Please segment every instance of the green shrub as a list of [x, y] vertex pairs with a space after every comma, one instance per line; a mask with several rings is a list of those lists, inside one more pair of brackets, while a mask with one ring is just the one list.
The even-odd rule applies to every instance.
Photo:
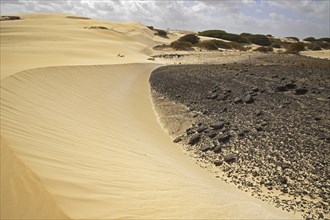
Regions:
[[307, 41], [312, 42], [317, 40], [313, 37], [308, 37], [302, 40]]
[[299, 42], [299, 39], [296, 37], [286, 37], [287, 39], [291, 39], [296, 41]]
[[312, 43], [308, 45], [307, 44], [307, 49], [315, 51], [320, 50], [322, 50], [322, 46], [317, 42], [314, 42]]
[[236, 34], [230, 33], [228, 33], [222, 30], [206, 30], [208, 31], [199, 32], [198, 35], [200, 36], [204, 36], [216, 38], [222, 39], [230, 41], [232, 41], [240, 43], [248, 43], [248, 41], [241, 36]]
[[225, 33], [226, 33], [225, 31], [221, 30], [208, 30], [200, 32], [197, 34], [200, 36], [204, 36], [216, 38], [221, 38], [221, 36]]
[[262, 46], [267, 46], [271, 45], [271, 42], [268, 37], [264, 35], [256, 34], [257, 35], [252, 35], [248, 37], [248, 41], [249, 41], [254, 44], [256, 44]]
[[170, 45], [173, 49], [178, 50], [190, 50], [193, 45], [192, 44], [192, 43], [184, 41], [175, 41], [170, 44]]
[[226, 49], [232, 49], [231, 42], [226, 42], [218, 40], [212, 40], [215, 45], [219, 48]]
[[276, 48], [281, 48], [281, 44], [276, 42], [275, 42], [271, 44], [271, 47]]
[[319, 38], [318, 41], [324, 41], [330, 43], [330, 38]]
[[186, 35], [185, 35], [178, 39], [178, 41], [184, 42], [188, 42], [192, 44], [197, 44], [200, 40], [200, 38], [195, 34], [188, 34]]
[[214, 41], [215, 40], [206, 40], [204, 41], [203, 41], [199, 43], [198, 42], [198, 47], [203, 48], [207, 50], [218, 50], [218, 48]]
[[154, 30], [154, 27], [152, 26], [147, 26], [147, 28], [151, 29], [149, 30]]
[[297, 42], [299, 43], [292, 43], [287, 46], [286, 52], [289, 53], [299, 53], [300, 51], [304, 51], [305, 49], [305, 44], [301, 42]]
[[160, 29], [153, 29], [156, 31], [157, 35], [163, 37], [167, 37], [167, 31]]
[[263, 52], [264, 53], [273, 52], [273, 48], [271, 47], [259, 47], [253, 50], [254, 51]]
[[246, 48], [239, 43], [235, 42], [228, 42], [229, 45], [234, 49], [241, 51], [245, 51], [248, 49]]

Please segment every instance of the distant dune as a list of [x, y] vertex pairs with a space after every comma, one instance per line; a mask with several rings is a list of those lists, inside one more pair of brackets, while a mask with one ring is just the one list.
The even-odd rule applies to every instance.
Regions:
[[147, 61], [155, 44], [152, 31], [138, 23], [121, 23], [105, 22], [68, 15], [30, 14], [32, 15], [20, 15], [20, 20], [1, 21], [1, 199], [1, 219], [62, 219], [66, 218], [81, 219], [139, 218], [146, 219], [166, 218], [175, 219], [229, 219], [288, 219], [297, 217], [270, 206], [214, 178], [188, 159], [161, 128], [152, 106], [148, 80], [151, 71], [161, 65]]

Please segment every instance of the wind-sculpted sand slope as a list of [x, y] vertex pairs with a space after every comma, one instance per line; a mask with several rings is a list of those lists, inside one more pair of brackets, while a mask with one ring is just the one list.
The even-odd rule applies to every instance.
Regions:
[[[187, 219], [196, 218], [202, 219], [211, 218], [287, 219], [293, 217], [285, 213], [249, 196], [230, 186], [221, 183], [202, 170], [186, 157], [163, 131], [158, 123], [152, 107], [148, 82], [149, 74], [157, 66], [150, 64], [128, 64], [124, 65], [59, 67], [39, 68], [18, 73], [4, 79], [1, 84], [1, 137], [24, 164], [23, 167], [30, 168], [39, 178], [43, 187], [52, 198], [55, 203], [71, 218], [83, 219], [116, 218], [183, 218]], [[1, 217], [10, 215], [10, 211], [15, 209], [23, 209], [22, 204], [32, 208], [42, 206], [42, 200], [33, 199], [22, 194], [20, 198], [21, 202], [11, 202], [12, 210], [1, 209]], [[5, 181], [1, 189], [11, 195], [17, 194], [19, 186], [13, 188], [11, 184]], [[23, 213], [21, 218], [36, 218], [39, 214]], [[26, 188], [39, 186], [27, 181]], [[17, 175], [12, 181], [19, 180]]]
[[17, 72], [23, 71], [31, 68], [64, 65], [88, 65], [130, 63], [145, 63], [152, 52], [151, 46], [155, 44], [153, 40], [153, 32], [143, 25], [136, 22], [114, 22], [102, 21], [94, 19], [83, 19], [80, 17], [63, 14], [21, 14], [20, 20], [8, 21], [1, 21], [0, 31], [1, 41], [0, 49], [1, 55], [1, 64], [0, 69], [2, 78]]

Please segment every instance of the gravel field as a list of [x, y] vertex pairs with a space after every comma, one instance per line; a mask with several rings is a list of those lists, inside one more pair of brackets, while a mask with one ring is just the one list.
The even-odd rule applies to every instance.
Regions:
[[161, 103], [165, 100], [173, 102], [171, 111], [162, 111], [159, 115], [162, 120], [172, 125], [166, 127], [172, 129], [174, 121], [168, 121], [169, 116], [174, 115], [176, 106], [186, 106], [187, 114], [182, 114], [181, 120], [194, 122], [182, 132], [172, 133], [174, 142], [179, 143], [185, 151], [189, 155], [202, 167], [215, 174], [215, 176], [259, 198], [287, 211], [301, 213], [303, 217], [315, 219], [329, 219], [330, 192], [330, 61], [303, 57], [294, 55], [274, 54], [271, 55], [253, 57], [237, 63], [165, 66], [155, 70], [150, 77], [150, 82], [155, 104], [161, 108]]

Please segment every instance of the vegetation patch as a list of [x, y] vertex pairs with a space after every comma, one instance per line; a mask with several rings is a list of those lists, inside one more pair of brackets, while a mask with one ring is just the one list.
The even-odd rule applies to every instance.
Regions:
[[249, 42], [262, 46], [267, 46], [271, 45], [272, 42], [271, 41], [268, 37], [264, 35], [257, 34], [255, 35], [251, 35], [247, 38]]
[[299, 43], [295, 43], [289, 44], [286, 50], [287, 53], [290, 53], [295, 54], [305, 50], [305, 44], [301, 42], [297, 42]]
[[175, 41], [170, 44], [170, 45], [173, 49], [178, 50], [191, 50], [192, 46], [193, 46], [190, 42], [180, 41]]
[[308, 37], [302, 40], [307, 41], [312, 42], [317, 40], [313, 37]]
[[185, 35], [178, 39], [178, 41], [183, 42], [188, 42], [192, 44], [196, 44], [200, 42], [200, 38], [195, 34], [188, 34], [186, 35]]
[[156, 35], [158, 35], [158, 36], [166, 38], [167, 36], [167, 31], [160, 29], [153, 29], [156, 31]]
[[218, 46], [215, 44], [214, 40], [205, 40], [207, 41], [203, 41], [199, 43], [198, 44], [197, 46], [204, 49], [209, 50], [218, 50]]
[[275, 42], [271, 44], [271, 47], [276, 48], [281, 48], [282, 47], [280, 43], [276, 42]]
[[285, 38], [289, 39], [299, 42], [299, 38], [295, 37], [287, 37]]
[[197, 33], [199, 36], [203, 36], [217, 38], [240, 43], [248, 43], [248, 41], [241, 36], [237, 34], [229, 33], [226, 32], [222, 30], [208, 30]]
[[254, 51], [266, 53], [273, 52], [273, 47], [266, 47], [262, 46], [264, 47], [259, 47], [253, 50]]
[[19, 20], [22, 18], [18, 16], [1, 16], [0, 21], [6, 21], [15, 20]]
[[108, 28], [103, 26], [93, 26], [89, 27], [84, 27], [90, 29], [95, 29], [108, 30]]

